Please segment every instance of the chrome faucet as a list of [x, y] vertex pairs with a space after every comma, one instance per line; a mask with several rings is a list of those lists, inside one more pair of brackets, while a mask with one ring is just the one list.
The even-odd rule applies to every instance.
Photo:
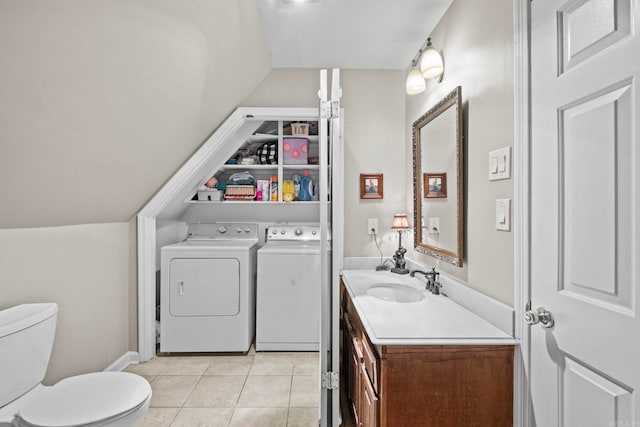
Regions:
[[440, 295], [440, 289], [441, 285], [438, 280], [439, 272], [436, 271], [434, 267], [430, 272], [425, 272], [421, 270], [415, 270], [411, 271], [410, 276], [414, 278], [416, 273], [419, 273], [425, 276], [427, 280], [426, 285], [426, 290], [436, 295]]

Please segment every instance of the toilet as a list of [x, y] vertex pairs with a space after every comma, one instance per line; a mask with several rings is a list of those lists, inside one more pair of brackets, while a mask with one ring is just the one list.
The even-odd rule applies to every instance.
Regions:
[[123, 372], [104, 372], [92, 373], [66, 378], [51, 386], [42, 385], [54, 341], [58, 307], [56, 303], [40, 303], [20, 305], [0, 311], [0, 427], [96, 427], [100, 426], [117, 427], [132, 427], [145, 416], [151, 399], [151, 387], [145, 379], [137, 375]]

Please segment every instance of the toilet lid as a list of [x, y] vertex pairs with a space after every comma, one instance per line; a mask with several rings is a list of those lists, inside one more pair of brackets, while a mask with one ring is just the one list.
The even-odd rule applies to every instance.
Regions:
[[151, 395], [151, 387], [145, 379], [137, 375], [123, 372], [102, 372], [76, 376], [62, 380], [52, 387], [26, 404], [19, 410], [19, 416], [28, 423], [35, 426], [60, 427], [78, 426], [97, 422], [129, 411], [143, 403]]

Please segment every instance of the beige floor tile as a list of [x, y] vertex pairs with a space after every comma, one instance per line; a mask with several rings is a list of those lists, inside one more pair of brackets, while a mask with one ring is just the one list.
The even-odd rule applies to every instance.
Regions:
[[171, 425], [171, 427], [225, 427], [229, 425], [233, 412], [233, 408], [182, 408]]
[[295, 408], [291, 407], [288, 412], [287, 427], [317, 427], [319, 424], [319, 412], [317, 407], [311, 408]]
[[174, 419], [180, 408], [149, 408], [144, 418], [141, 423], [137, 424], [137, 427], [169, 427]]
[[187, 357], [170, 357], [168, 362], [165, 368], [162, 370], [161, 375], [202, 375], [207, 369], [210, 363], [209, 358]]
[[295, 357], [302, 354], [305, 354], [305, 352], [288, 352], [268, 351], [262, 351], [254, 353], [257, 358], [261, 357]]
[[310, 355], [312, 356], [298, 356], [294, 358], [294, 368], [293, 375], [319, 375], [319, 360], [317, 356]]
[[152, 394], [151, 407], [181, 407], [192, 392], [200, 378], [199, 376], [158, 376], [151, 382]]
[[273, 355], [271, 356], [256, 356], [250, 371], [249, 375], [293, 375], [294, 357], [292, 356]]
[[236, 408], [230, 423], [230, 427], [286, 427], [287, 423], [287, 408]]
[[124, 371], [146, 376], [153, 376], [161, 374], [168, 364], [167, 358], [156, 357], [148, 361], [136, 364], [129, 365]]
[[184, 404], [185, 407], [198, 407], [202, 408], [215, 407], [235, 407], [245, 382], [246, 376], [203, 376], [197, 384], [193, 391]]
[[248, 376], [238, 402], [239, 407], [263, 408], [266, 407], [278, 407], [285, 408], [289, 406], [289, 399], [291, 387], [291, 376]]
[[319, 401], [319, 378], [315, 375], [310, 375], [308, 376], [293, 376], [291, 391], [290, 407], [318, 407]]
[[247, 375], [253, 363], [254, 357], [252, 356], [220, 356], [211, 359], [208, 369], [203, 373], [206, 375]]

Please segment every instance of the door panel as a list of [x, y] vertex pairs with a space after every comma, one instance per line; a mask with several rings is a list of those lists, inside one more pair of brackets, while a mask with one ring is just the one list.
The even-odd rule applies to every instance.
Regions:
[[234, 316], [238, 314], [240, 309], [240, 267], [238, 259], [187, 259], [178, 258], [171, 260], [169, 268], [169, 308], [171, 315], [177, 317], [184, 316], [188, 317], [195, 316]]
[[[321, 295], [320, 270], [320, 260], [317, 254], [301, 255], [260, 254], [258, 258], [258, 269], [257, 340], [266, 343], [303, 343], [314, 344], [319, 342], [320, 309], [318, 303]], [[286, 258], [287, 263], [283, 262]]]
[[640, 370], [637, 363], [640, 357], [640, 334], [638, 278], [638, 258], [640, 211], [640, 149], [636, 126], [640, 119], [636, 101], [639, 95], [636, 80], [640, 74], [640, 44], [637, 38], [638, 4], [627, 0], [536, 0], [531, 3], [531, 299], [533, 308], [546, 307], [553, 313], [556, 325], [549, 329], [533, 324], [531, 331], [530, 379], [535, 422], [538, 427], [573, 426], [615, 427], [640, 425]]

